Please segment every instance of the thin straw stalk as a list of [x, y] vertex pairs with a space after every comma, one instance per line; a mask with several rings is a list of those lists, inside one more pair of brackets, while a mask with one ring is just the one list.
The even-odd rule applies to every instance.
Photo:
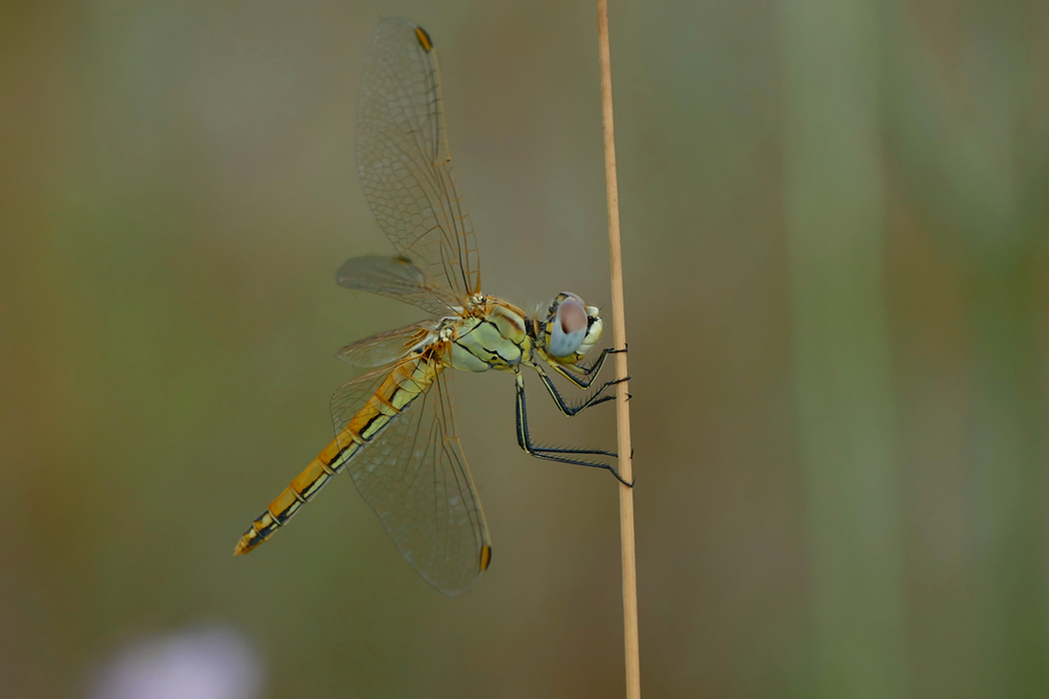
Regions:
[[[614, 348], [626, 349], [626, 341], [616, 162], [613, 121], [613, 109], [607, 7], [607, 0], [598, 0], [598, 27], [600, 58], [603, 128], [610, 249], [614, 341]], [[620, 485], [620, 513], [622, 560], [626, 684], [626, 699], [640, 699], [639, 648], [634, 525], [633, 492], [631, 487]], [[632, 455], [627, 381], [617, 384], [618, 470], [624, 481], [632, 482]], [[621, 352], [615, 355], [616, 376], [621, 380], [627, 376], [627, 353]]]

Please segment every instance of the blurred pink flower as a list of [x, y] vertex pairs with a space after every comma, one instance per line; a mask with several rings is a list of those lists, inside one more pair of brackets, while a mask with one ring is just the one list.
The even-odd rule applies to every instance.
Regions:
[[211, 626], [143, 639], [130, 644], [122, 650], [102, 669], [87, 696], [91, 699], [255, 699], [262, 694], [264, 667], [254, 649], [238, 631], [224, 626]]

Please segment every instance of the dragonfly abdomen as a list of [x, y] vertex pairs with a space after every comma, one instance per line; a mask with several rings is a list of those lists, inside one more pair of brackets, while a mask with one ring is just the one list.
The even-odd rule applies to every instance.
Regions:
[[365, 446], [371, 442], [390, 422], [426, 390], [436, 377], [438, 370], [425, 356], [421, 356], [395, 367], [331, 442], [270, 504], [242, 536], [235, 549], [234, 555], [246, 554], [269, 538], [308, 501]]

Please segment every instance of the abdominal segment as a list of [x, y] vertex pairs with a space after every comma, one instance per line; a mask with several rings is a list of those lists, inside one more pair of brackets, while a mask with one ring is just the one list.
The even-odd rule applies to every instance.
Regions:
[[370, 443], [398, 414], [404, 410], [432, 384], [440, 369], [421, 355], [415, 359], [396, 366], [327, 447], [301, 472], [251, 525], [237, 544], [233, 555], [246, 554], [266, 540], [307, 502], [364, 447]]

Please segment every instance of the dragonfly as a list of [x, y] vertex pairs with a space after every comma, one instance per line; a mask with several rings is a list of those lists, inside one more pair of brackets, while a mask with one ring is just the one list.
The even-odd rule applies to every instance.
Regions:
[[236, 545], [234, 555], [246, 554], [270, 538], [337, 473], [346, 471], [399, 550], [425, 581], [449, 597], [469, 592], [491, 564], [492, 550], [488, 527], [456, 428], [449, 368], [471, 372], [502, 371], [515, 374], [516, 430], [518, 445], [535, 458], [607, 470], [626, 483], [608, 462], [617, 455], [607, 450], [543, 447], [533, 441], [528, 424], [523, 368], [534, 370], [562, 413], [569, 416], [616, 397], [607, 389], [625, 379], [606, 381], [581, 401], [569, 404], [550, 378], [553, 372], [583, 391], [591, 388], [608, 356], [622, 350], [606, 348], [590, 363], [582, 362], [602, 337], [600, 311], [570, 292], [558, 293], [547, 307], [530, 314], [503, 300], [481, 292], [479, 255], [472, 224], [452, 171], [446, 135], [440, 73], [432, 39], [424, 29], [403, 18], [382, 20], [373, 35], [360, 90], [356, 144], [359, 177], [372, 212], [397, 255], [352, 257], [337, 270], [338, 285], [394, 298], [428, 312], [431, 318], [354, 342], [338, 351], [337, 357], [366, 371], [337, 390], [330, 401], [336, 436], [253, 522]]

